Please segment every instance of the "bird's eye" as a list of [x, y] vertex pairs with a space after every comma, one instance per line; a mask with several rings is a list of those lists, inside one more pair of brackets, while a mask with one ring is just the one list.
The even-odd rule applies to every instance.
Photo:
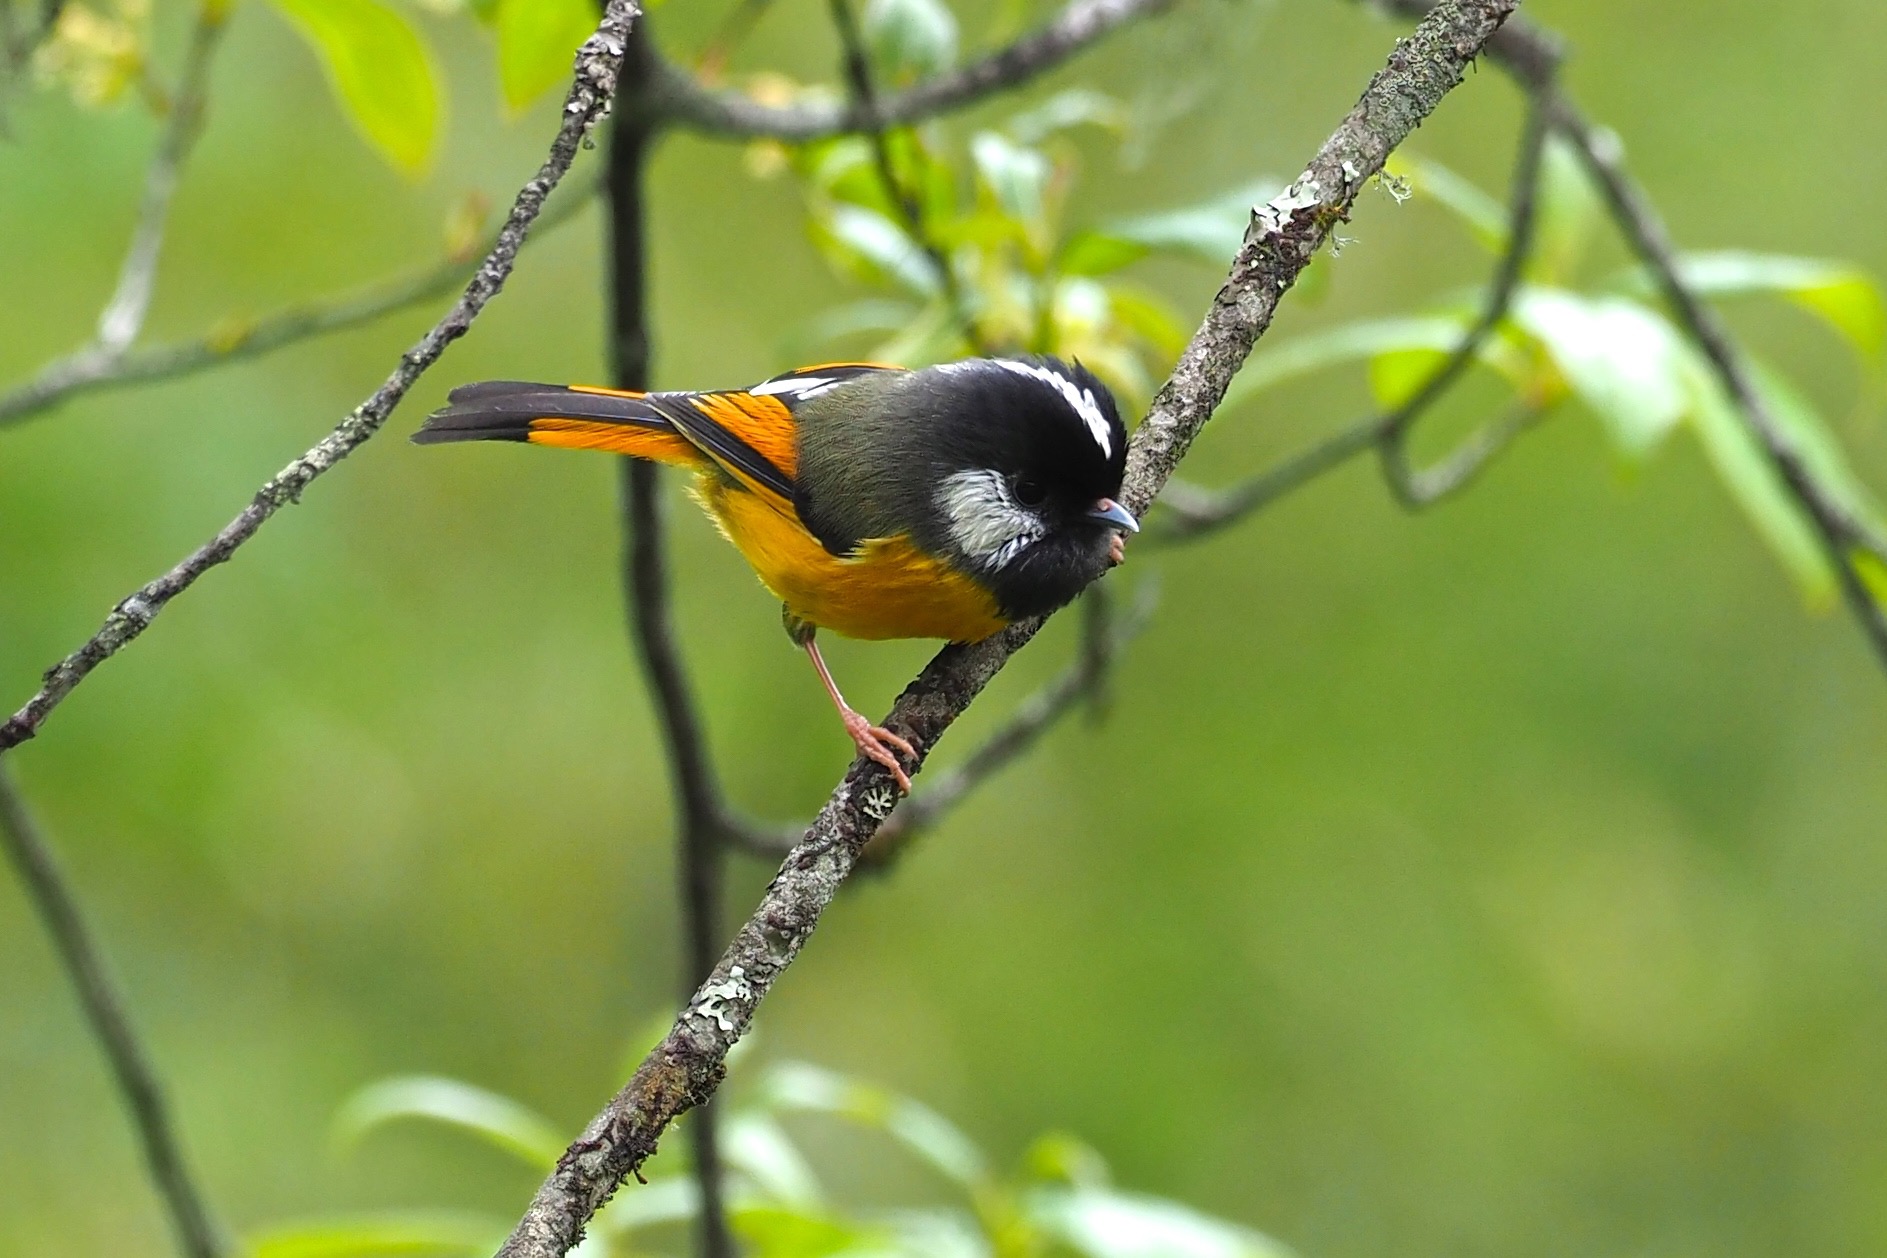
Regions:
[[1045, 485], [1037, 479], [1022, 475], [1015, 480], [1013, 490], [1016, 500], [1022, 506], [1032, 508], [1039, 507], [1046, 501], [1048, 494]]

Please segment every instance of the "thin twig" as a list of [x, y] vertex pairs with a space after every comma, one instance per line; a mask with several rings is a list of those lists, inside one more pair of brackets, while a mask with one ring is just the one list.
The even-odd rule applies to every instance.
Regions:
[[[798, 953], [900, 796], [884, 769], [862, 758], [852, 765], [714, 969], [664, 1039], [564, 1154], [499, 1252], [507, 1258], [548, 1258], [571, 1250], [594, 1213], [651, 1154], [674, 1117], [710, 1098], [724, 1077], [726, 1053], [748, 1028], [757, 1006]], [[1233, 375], [1272, 320], [1277, 304], [1389, 154], [1455, 85], [1518, 0], [1444, 0], [1373, 78], [1362, 99], [1289, 190], [1254, 214], [1224, 286], [1131, 441], [1122, 503], [1138, 514], [1146, 510], [1218, 405]], [[927, 753], [1009, 658], [1035, 635], [1042, 622], [1029, 619], [976, 644], [945, 647], [903, 692], [884, 723]]]
[[199, 9], [176, 89], [169, 94], [168, 118], [148, 173], [132, 241], [123, 264], [116, 289], [103, 310], [97, 328], [95, 349], [107, 358], [120, 353], [135, 341], [149, 308], [169, 212], [182, 169], [202, 131], [210, 64], [232, 7], [223, 0], [204, 0]]
[[908, 188], [898, 174], [891, 149], [889, 126], [883, 118], [863, 36], [850, 0], [829, 0], [829, 9], [841, 43], [844, 64], [855, 113], [864, 119], [874, 161], [887, 200], [899, 218], [906, 234], [928, 258], [942, 294], [965, 339], [976, 353], [989, 353], [950, 256], [931, 235], [920, 194]]
[[1176, 477], [1168, 481], [1159, 498], [1170, 522], [1148, 530], [1147, 542], [1170, 543], [1190, 540], [1234, 524], [1348, 461], [1352, 457], [1376, 445], [1383, 423], [1380, 415], [1371, 415], [1329, 436], [1234, 488], [1215, 492]]
[[142, 633], [168, 602], [232, 555], [283, 507], [297, 501], [307, 486], [372, 437], [418, 378], [465, 332], [508, 277], [526, 234], [551, 191], [567, 171], [590, 128], [607, 112], [627, 33], [640, 8], [634, 0], [610, 0], [599, 28], [577, 52], [575, 77], [562, 116], [562, 124], [543, 165], [519, 193], [497, 243], [450, 312], [407, 352], [385, 382], [333, 431], [262, 486], [249, 505], [209, 541], [164, 574], [119, 602], [96, 634], [46, 673], [40, 691], [0, 726], [0, 752], [33, 737], [50, 713], [91, 671]]
[[[621, 460], [621, 516], [624, 535], [623, 585], [630, 633], [654, 699], [678, 807], [677, 841], [682, 962], [678, 978], [683, 1001], [709, 976], [720, 949], [724, 878], [720, 794], [674, 632], [657, 465], [643, 460]], [[647, 300], [647, 167], [655, 133], [642, 106], [649, 79], [651, 43], [645, 23], [629, 36], [609, 148], [607, 233], [610, 270], [611, 353], [616, 387], [646, 391], [652, 382]], [[705, 1105], [689, 1126], [700, 1205], [697, 1235], [700, 1258], [731, 1258], [736, 1253], [726, 1215], [715, 1105]]]
[[228, 1249], [188, 1168], [158, 1077], [129, 1019], [127, 1001], [112, 976], [103, 953], [49, 847], [4, 763], [0, 763], [0, 838], [59, 955], [94, 1036], [107, 1059], [139, 1139], [148, 1170], [169, 1215], [180, 1249], [189, 1258], [220, 1258]]
[[1657, 210], [1629, 175], [1616, 141], [1590, 124], [1571, 103], [1548, 85], [1540, 89], [1548, 98], [1555, 130], [1571, 141], [1582, 162], [1595, 179], [1616, 223], [1650, 272], [1677, 321], [1704, 354], [1724, 391], [1732, 398], [1782, 480], [1814, 526], [1849, 605], [1883, 667], [1887, 669], [1887, 608], [1875, 599], [1856, 566], [1852, 550], [1876, 548], [1877, 542], [1834, 492], [1822, 484], [1797, 441], [1779, 421], [1721, 318], [1682, 280], [1676, 250]]
[[[351, 297], [286, 309], [247, 325], [214, 330], [191, 340], [130, 349], [111, 357], [84, 349], [50, 363], [30, 380], [0, 397], [0, 427], [26, 420], [72, 395], [179, 377], [262, 354], [321, 335], [356, 327], [403, 308], [441, 295], [465, 284], [480, 269], [482, 256], [498, 245], [494, 236], [474, 258], [449, 257], [404, 277], [394, 278]], [[569, 220], [589, 204], [596, 191], [594, 182], [586, 182], [551, 200], [533, 227], [539, 234]]]
[[1466, 373], [1487, 340], [1506, 317], [1535, 242], [1538, 194], [1548, 123], [1538, 101], [1529, 105], [1512, 177], [1507, 238], [1480, 315], [1448, 357], [1421, 384], [1403, 404], [1384, 418], [1377, 444], [1385, 480], [1403, 505], [1413, 510], [1428, 506], [1464, 485], [1478, 469], [1524, 427], [1502, 418], [1475, 434], [1433, 468], [1417, 469], [1410, 462], [1406, 440], [1417, 419]]
[[1026, 83], [1127, 23], [1168, 9], [1175, 0], [1074, 0], [1046, 25], [994, 53], [881, 100], [875, 119], [861, 113], [855, 103], [810, 102], [784, 106], [767, 105], [742, 94], [707, 89], [686, 71], [658, 59], [655, 70], [655, 107], [667, 118], [698, 132], [734, 139], [769, 139], [798, 143], [916, 122]]

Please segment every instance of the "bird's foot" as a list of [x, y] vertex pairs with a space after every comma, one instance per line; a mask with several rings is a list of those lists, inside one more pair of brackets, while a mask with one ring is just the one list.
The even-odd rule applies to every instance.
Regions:
[[1111, 566], [1118, 566], [1124, 563], [1124, 537], [1121, 533], [1115, 532], [1110, 537], [1108, 557]]
[[842, 712], [844, 727], [862, 756], [884, 767], [894, 778], [902, 794], [910, 795], [911, 781], [899, 759], [900, 754], [916, 765], [918, 757], [916, 749], [910, 741], [882, 727], [871, 724], [862, 714], [848, 708]]

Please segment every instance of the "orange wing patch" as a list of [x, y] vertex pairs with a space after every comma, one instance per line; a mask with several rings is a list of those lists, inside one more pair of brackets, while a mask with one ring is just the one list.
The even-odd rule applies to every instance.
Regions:
[[712, 421], [750, 447], [790, 481], [797, 476], [797, 426], [788, 407], [780, 398], [741, 392], [699, 394], [689, 399], [694, 407]]

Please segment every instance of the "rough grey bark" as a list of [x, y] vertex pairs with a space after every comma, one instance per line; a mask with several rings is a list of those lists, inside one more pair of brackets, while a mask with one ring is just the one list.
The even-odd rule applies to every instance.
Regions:
[[[652, 1153], [672, 1119], [711, 1097], [724, 1076], [726, 1054], [747, 1028], [759, 1003], [798, 953], [900, 796], [883, 769], [862, 759], [854, 763], [770, 884], [758, 906], [662, 1041], [560, 1159], [501, 1250], [502, 1258], [550, 1258], [572, 1249], [596, 1210]], [[1123, 502], [1143, 514], [1205, 423], [1291, 285], [1392, 149], [1432, 112], [1519, 0], [1444, 0], [1392, 54], [1356, 106], [1289, 189], [1256, 211], [1225, 283], [1131, 444]], [[982, 643], [944, 648], [903, 692], [885, 723], [928, 752], [1007, 660], [1039, 630], [1040, 620], [1017, 624]]]

